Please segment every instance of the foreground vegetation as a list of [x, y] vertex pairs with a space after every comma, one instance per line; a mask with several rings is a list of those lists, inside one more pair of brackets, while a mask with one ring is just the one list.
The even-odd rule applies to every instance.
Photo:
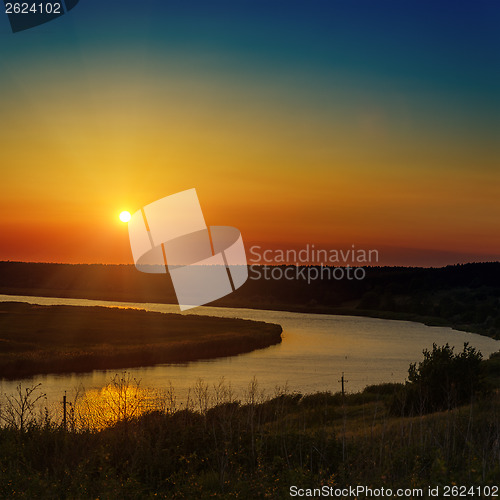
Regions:
[[266, 347], [280, 342], [282, 329], [277, 325], [246, 320], [159, 313], [128, 309], [113, 309], [102, 307], [42, 306], [8, 302], [0, 304], [0, 378], [21, 378], [37, 374], [79, 372], [101, 369], [116, 369], [165, 363], [184, 362], [239, 354]]
[[[5, 401], [2, 414], [7, 425], [0, 430], [0, 498], [138, 499], [155, 498], [288, 498], [290, 485], [309, 488], [325, 485], [338, 486], [359, 484], [374, 487], [426, 488], [430, 485], [496, 485], [500, 476], [500, 397], [493, 383], [500, 373], [500, 358], [498, 354], [476, 368], [491, 384], [471, 391], [469, 404], [434, 413], [397, 408], [394, 403], [404, 391], [413, 390], [418, 381], [367, 387], [362, 393], [348, 395], [325, 393], [299, 395], [278, 388], [273, 398], [264, 398], [255, 379], [239, 401], [224, 381], [212, 389], [199, 380], [186, 404], [179, 405], [171, 388], [147, 412], [137, 398], [139, 387], [126, 375], [115, 377], [108, 389], [111, 396], [92, 410], [99, 422], [108, 417], [108, 427], [100, 428], [89, 417], [89, 405], [75, 406], [67, 417], [66, 427], [47, 413], [38, 417], [28, 408], [22, 429], [14, 406]], [[440, 367], [445, 348], [435, 348], [429, 355], [434, 366]], [[412, 369], [415, 375], [425, 377], [429, 366], [425, 361]], [[19, 391], [18, 400], [27, 402], [24, 390]], [[451, 356], [451, 362], [460, 357], [459, 353]], [[149, 399], [143, 394], [141, 401]]]

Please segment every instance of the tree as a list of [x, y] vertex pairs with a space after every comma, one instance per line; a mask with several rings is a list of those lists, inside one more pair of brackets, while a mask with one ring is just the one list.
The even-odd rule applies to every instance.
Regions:
[[16, 394], [12, 396], [5, 395], [5, 401], [0, 415], [0, 419], [4, 421], [7, 426], [13, 428], [17, 429], [23, 432], [31, 425], [35, 422], [35, 416], [34, 411], [39, 400], [46, 397], [46, 393], [38, 393], [40, 388], [41, 384], [34, 385], [23, 389], [22, 384], [19, 384], [16, 388]]
[[482, 354], [466, 342], [462, 352], [455, 354], [454, 349], [447, 344], [439, 347], [434, 343], [432, 351], [426, 349], [423, 351], [424, 359], [419, 364], [413, 363], [409, 366], [408, 380], [399, 399], [405, 413], [425, 413], [449, 409], [462, 404], [469, 403], [477, 393], [485, 389], [482, 373]]

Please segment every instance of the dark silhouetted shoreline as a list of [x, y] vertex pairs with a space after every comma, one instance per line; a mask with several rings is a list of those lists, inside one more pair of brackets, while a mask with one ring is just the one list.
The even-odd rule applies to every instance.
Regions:
[[[249, 280], [235, 292], [208, 305], [216, 306], [364, 316], [414, 321], [437, 326], [449, 326], [459, 330], [473, 332], [500, 339], [500, 262], [487, 263], [474, 263], [436, 268], [377, 267], [366, 268], [366, 278], [362, 280], [314, 280], [309, 283], [303, 280]], [[130, 302], [177, 303], [170, 276], [139, 273], [132, 265], [78, 265], [10, 262], [0, 262], [0, 294], [76, 298]]]
[[247, 320], [157, 313], [131, 309], [112, 309], [103, 307], [39, 306], [21, 303], [0, 302], [0, 330], [1, 334], [0, 377], [13, 379], [33, 376], [37, 374], [83, 372], [98, 370], [119, 369], [167, 363], [178, 363], [236, 355], [280, 343], [282, 328], [278, 325]]

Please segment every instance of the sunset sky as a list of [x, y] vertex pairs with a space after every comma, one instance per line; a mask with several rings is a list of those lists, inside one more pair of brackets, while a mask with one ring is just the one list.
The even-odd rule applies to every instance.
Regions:
[[0, 260], [87, 263], [132, 263], [126, 223], [117, 217], [123, 209], [132, 212], [159, 198], [195, 187], [208, 224], [239, 227], [245, 243], [280, 248], [312, 245], [335, 248], [356, 245], [379, 249], [384, 264], [440, 265], [464, 261], [500, 259], [500, 3], [492, 1], [306, 1], [258, 0], [218, 1], [160, 0], [122, 1], [82, 0], [72, 12], [38, 28], [12, 35], [5, 15], [0, 15], [0, 171]]

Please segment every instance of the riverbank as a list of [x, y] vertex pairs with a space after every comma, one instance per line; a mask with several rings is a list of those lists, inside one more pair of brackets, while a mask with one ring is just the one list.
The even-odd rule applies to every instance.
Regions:
[[[209, 306], [372, 317], [419, 322], [431, 326], [444, 326], [493, 338], [500, 339], [500, 310], [497, 306], [500, 299], [500, 262], [448, 266], [436, 269], [430, 268], [375, 267], [366, 268], [366, 278], [362, 280], [314, 280], [309, 282], [302, 280], [249, 280], [235, 292], [210, 304]], [[133, 265], [80, 265], [14, 262], [0, 262], [0, 294], [99, 300], [144, 303], [176, 304], [176, 297], [169, 275], [151, 275], [138, 272]]]
[[167, 363], [178, 363], [236, 355], [267, 347], [281, 342], [282, 327], [278, 325], [248, 320], [157, 313], [140, 310], [99, 307], [63, 306], [42, 306], [13, 302], [2, 302], [0, 306], [0, 377], [8, 379], [24, 378], [40, 374], [86, 372], [94, 370], [121, 369]]
[[[497, 496], [500, 465], [498, 458], [500, 395], [500, 354], [474, 365], [472, 378], [478, 385], [470, 386], [471, 379], [453, 369], [453, 359], [462, 366], [463, 356], [458, 352], [453, 358], [432, 357], [433, 369], [427, 371], [428, 363], [419, 363], [418, 374], [435, 377], [443, 363], [452, 377], [447, 383], [450, 388], [470, 388], [469, 403], [462, 406], [452, 397], [441, 400], [443, 406], [433, 414], [426, 405], [412, 406], [401, 404], [413, 393], [411, 384], [373, 384], [357, 394], [322, 392], [304, 395], [281, 388], [270, 398], [263, 396], [258, 380], [253, 378], [241, 398], [235, 397], [230, 380], [211, 387], [199, 379], [187, 403], [178, 403], [173, 385], [162, 391], [149, 390], [128, 374], [116, 375], [104, 389], [77, 395], [67, 413], [60, 404], [56, 412], [33, 411], [33, 403], [43, 396], [44, 386], [19, 386], [17, 393], [3, 396], [0, 432], [0, 498], [50, 499], [57, 498], [87, 499], [162, 498], [166, 499], [207, 498], [288, 498], [293, 487], [307, 492], [323, 486], [333, 492], [357, 485], [377, 490], [408, 491], [407, 498], [444, 498], [447, 485], [474, 489], [474, 497], [491, 498]], [[431, 392], [440, 390], [439, 384], [427, 384], [427, 379], [411, 383], [422, 384]], [[343, 498], [343, 492], [329, 495]]]
[[[224, 302], [218, 301], [208, 305], [215, 307], [238, 308], [258, 310], [291, 312], [298, 313], [335, 315], [373, 318], [390, 320], [415, 322], [430, 326], [448, 327], [463, 332], [474, 333], [495, 339], [500, 341], [500, 333], [496, 330], [491, 330], [475, 323], [464, 323], [437, 316], [407, 312], [365, 309], [360, 309], [358, 303], [341, 307], [336, 307], [320, 305], [316, 303], [308, 303], [307, 305], [287, 304], [276, 302], [260, 302], [252, 306], [238, 300], [233, 300], [229, 296]], [[25, 297], [63, 298], [73, 299], [94, 300], [110, 302], [120, 302], [134, 304], [142, 301], [136, 301], [129, 295], [114, 295], [110, 293], [84, 293], [77, 291], [37, 289], [6, 289], [0, 288], [0, 294]], [[159, 302], [167, 304], [176, 305], [175, 299], [170, 302]]]
[[[203, 386], [187, 407], [175, 407], [175, 399], [169, 398], [163, 408], [137, 416], [133, 406], [124, 407], [125, 401], [117, 397], [110, 402], [120, 420], [110, 427], [96, 432], [78, 426], [78, 411], [68, 417], [65, 430], [61, 421], [48, 418], [33, 421], [21, 432], [18, 422], [8, 428], [0, 428], [0, 497], [5, 498], [62, 498], [85, 499], [162, 498], [166, 499], [209, 498], [289, 498], [292, 485], [302, 489], [325, 487], [336, 489], [359, 485], [377, 489], [413, 489], [407, 498], [429, 498], [428, 487], [441, 488], [438, 497], [444, 498], [444, 485], [474, 486], [490, 493], [476, 497], [493, 498], [498, 488], [498, 448], [500, 399], [498, 395], [478, 400], [473, 404], [433, 414], [395, 415], [390, 409], [392, 399], [401, 386], [393, 384], [368, 387], [360, 393], [343, 396], [326, 392], [306, 395], [283, 392], [265, 401], [259, 397], [258, 383], [249, 384], [246, 401], [237, 401], [219, 387], [217, 394], [209, 393], [207, 397], [217, 397], [219, 402], [215, 407], [206, 407]], [[89, 421], [85, 413], [83, 422]]]

